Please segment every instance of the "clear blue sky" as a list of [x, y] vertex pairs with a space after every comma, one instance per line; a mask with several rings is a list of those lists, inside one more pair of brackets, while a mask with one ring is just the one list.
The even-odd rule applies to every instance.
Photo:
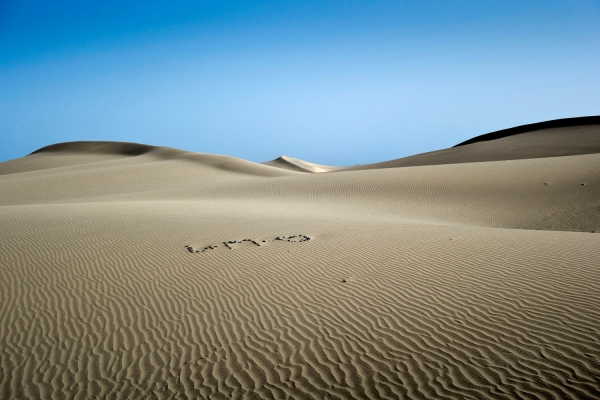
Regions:
[[0, 0], [0, 160], [16, 158], [51, 143], [80, 140], [117, 140], [169, 146], [194, 151], [225, 154], [261, 162], [283, 154], [325, 164], [344, 165], [382, 161], [450, 146], [477, 135], [522, 124], [566, 117], [600, 114], [600, 4], [597, 0], [473, 1], [204, 1], [64, 1]]

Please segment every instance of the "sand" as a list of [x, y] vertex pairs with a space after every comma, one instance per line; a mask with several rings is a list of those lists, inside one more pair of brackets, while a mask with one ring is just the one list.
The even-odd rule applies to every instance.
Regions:
[[408, 158], [360, 169], [331, 168], [287, 157], [260, 164], [229, 157], [127, 143], [79, 142], [50, 146], [23, 158], [0, 163], [0, 399], [118, 398], [178, 399], [191, 398], [277, 398], [338, 399], [385, 398], [457, 399], [600, 398], [600, 125], [587, 125], [537, 130], [412, 157], [426, 164], [402, 166]]

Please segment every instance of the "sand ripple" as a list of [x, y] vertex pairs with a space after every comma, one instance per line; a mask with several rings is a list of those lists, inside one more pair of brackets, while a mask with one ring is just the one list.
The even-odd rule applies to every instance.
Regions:
[[[332, 220], [283, 221], [277, 218], [241, 221], [238, 217], [210, 216], [186, 206], [175, 210], [167, 204], [158, 203], [137, 208], [131, 204], [33, 206], [3, 213], [0, 282], [0, 398], [348, 398], [592, 398], [600, 396], [600, 269], [600, 237], [584, 233], [523, 231]], [[295, 244], [252, 246], [194, 256], [182, 249], [182, 241], [218, 240], [244, 229], [249, 237], [275, 237], [284, 232], [306, 232], [313, 240]]]

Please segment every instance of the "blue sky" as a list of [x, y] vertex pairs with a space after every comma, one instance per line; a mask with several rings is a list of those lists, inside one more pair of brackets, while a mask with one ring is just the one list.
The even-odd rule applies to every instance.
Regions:
[[349, 165], [381, 161], [448, 147], [479, 134], [523, 124], [558, 118], [600, 114], [600, 4], [597, 0], [541, 1], [189, 1], [166, 2], [129, 0], [96, 2], [66, 1], [0, 0], [0, 160], [14, 159], [51, 143], [80, 140], [116, 140], [168, 146], [199, 152], [226, 154], [262, 163], [282, 154], [324, 164]]

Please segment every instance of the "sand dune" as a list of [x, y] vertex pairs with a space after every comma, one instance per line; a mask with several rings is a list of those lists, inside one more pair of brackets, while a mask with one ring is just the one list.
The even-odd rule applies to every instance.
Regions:
[[[290, 176], [296, 173], [227, 156], [193, 153], [170, 148], [139, 145], [137, 149], [145, 151], [137, 155], [123, 155], [121, 144], [92, 143], [87, 149], [85, 142], [61, 145], [57, 151], [51, 146], [35, 152], [24, 158], [0, 163], [0, 204], [33, 204], [41, 202], [56, 202], [93, 196], [103, 196], [176, 187], [196, 186], [220, 182], [269, 177]], [[71, 149], [85, 147], [80, 152]], [[122, 144], [127, 148], [133, 149], [130, 144]]]
[[0, 398], [343, 398], [475, 398], [600, 398], [600, 254], [600, 188], [600, 156], [597, 126], [575, 124], [460, 145], [461, 153], [419, 157], [432, 164], [402, 168], [384, 167], [313, 174], [320, 166], [285, 157], [262, 165], [239, 159], [136, 144], [81, 142], [47, 147], [28, 156], [0, 164]]
[[317, 173], [328, 172], [340, 169], [343, 167], [337, 167], [318, 164], [313, 163], [294, 158], [288, 157], [283, 155], [275, 159], [261, 164], [267, 165], [284, 169], [289, 170], [301, 172]]
[[431, 165], [463, 163], [525, 159], [591, 154], [600, 153], [600, 117], [589, 117], [587, 118], [560, 120], [517, 127], [480, 136], [450, 148], [416, 155], [399, 159], [372, 164], [361, 165], [345, 168], [345, 170], [356, 170]]

